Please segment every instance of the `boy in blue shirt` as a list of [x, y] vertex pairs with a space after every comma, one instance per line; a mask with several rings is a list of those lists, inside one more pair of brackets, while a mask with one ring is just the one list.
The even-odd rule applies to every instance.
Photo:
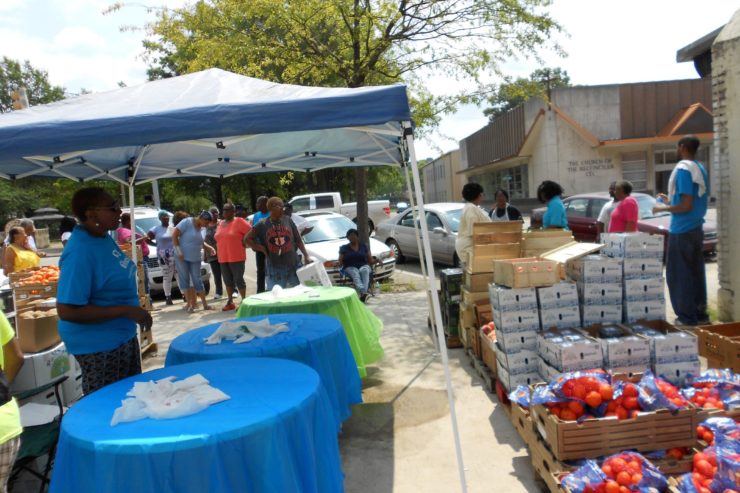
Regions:
[[673, 308], [676, 315], [678, 325], [695, 325], [708, 321], [706, 279], [703, 251], [703, 225], [710, 193], [708, 175], [703, 165], [694, 158], [701, 142], [697, 137], [690, 135], [681, 139], [678, 143], [677, 154], [680, 160], [670, 175], [668, 195], [658, 194], [659, 198], [669, 205], [656, 205], [653, 212], [670, 212], [672, 216], [669, 230], [666, 263], [666, 279]]

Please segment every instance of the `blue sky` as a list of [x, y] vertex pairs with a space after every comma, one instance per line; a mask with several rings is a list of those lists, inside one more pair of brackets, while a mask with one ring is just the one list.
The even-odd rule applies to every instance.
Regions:
[[[547, 65], [566, 68], [574, 84], [587, 85], [698, 77], [691, 63], [678, 64], [675, 60], [676, 50], [728, 22], [738, 7], [737, 2], [730, 0], [555, 0], [551, 11], [570, 35], [559, 40], [569, 55], [562, 59], [546, 51], [540, 53]], [[83, 88], [95, 91], [115, 90], [118, 80], [132, 86], [145, 81], [146, 64], [142, 57], [142, 32], [119, 32], [122, 25], [142, 25], [152, 18], [144, 8], [130, 7], [113, 14], [101, 15], [104, 9], [115, 2], [111, 0], [0, 0], [0, 55], [30, 61], [35, 66], [48, 71], [51, 81], [74, 93]], [[443, 120], [439, 135], [417, 141], [417, 155], [421, 158], [432, 157], [457, 147], [457, 142], [486, 124], [480, 108], [468, 106]], [[526, 76], [539, 66], [535, 60], [518, 60], [506, 64], [505, 72], [513, 76]], [[443, 93], [457, 83], [441, 77], [430, 77], [429, 86], [434, 93]], [[186, 0], [140, 0], [149, 5], [182, 6]]]

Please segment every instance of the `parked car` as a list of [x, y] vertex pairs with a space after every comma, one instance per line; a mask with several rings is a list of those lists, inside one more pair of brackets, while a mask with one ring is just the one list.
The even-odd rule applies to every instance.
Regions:
[[[610, 196], [605, 192], [574, 195], [563, 200], [566, 210], [569, 226], [576, 240], [592, 242], [598, 241], [597, 232], [597, 218], [604, 204], [608, 202]], [[642, 232], [667, 236], [670, 224], [671, 214], [666, 212], [654, 214], [652, 210], [656, 203], [655, 197], [642, 193], [633, 193], [632, 196], [638, 201], [639, 210], [638, 230]], [[703, 228], [704, 232], [704, 254], [711, 255], [716, 254], [718, 238], [715, 221], [705, 221]], [[542, 227], [542, 218], [547, 208], [543, 207], [533, 210], [531, 217], [531, 228]]]
[[[433, 203], [425, 205], [427, 225], [430, 233], [430, 242], [433, 261], [448, 265], [459, 266], [460, 262], [455, 251], [455, 243], [464, 204], [460, 203]], [[394, 251], [397, 262], [401, 263], [408, 257], [418, 258], [418, 250], [414, 225], [413, 211], [409, 209], [378, 225], [376, 232], [376, 238], [386, 244]]]
[[[322, 262], [333, 283], [339, 283], [341, 278], [340, 267], [337, 263], [339, 256], [339, 247], [349, 242], [346, 238], [346, 232], [350, 229], [356, 228], [356, 224], [342, 215], [331, 212], [306, 212], [299, 214], [306, 219], [313, 228], [310, 232], [304, 235], [303, 239], [307, 252], [314, 261]], [[379, 262], [374, 268], [374, 281], [382, 281], [392, 277], [396, 260], [392, 249], [374, 238], [370, 238], [369, 245], [371, 253]]]
[[406, 202], [402, 201], [396, 203], [396, 211], [397, 213], [401, 213], [408, 209], [410, 205]]
[[[355, 202], [351, 203], [343, 203], [340, 194], [335, 192], [295, 196], [289, 202], [293, 207], [294, 213], [305, 211], [328, 211], [340, 214], [350, 219], [356, 223], [357, 215], [357, 205]], [[368, 202], [368, 209], [369, 227], [371, 232], [375, 230], [377, 224], [389, 218], [391, 213], [390, 202], [387, 200], [372, 200]]]
[[[149, 254], [146, 260], [148, 269], [148, 277], [150, 294], [158, 293], [163, 291], [163, 277], [161, 268], [158, 263], [156, 246], [155, 242], [149, 242]], [[147, 232], [153, 227], [161, 223], [158, 217], [159, 210], [153, 207], [137, 206], [134, 210], [135, 228], [138, 233], [146, 236]], [[209, 293], [210, 288], [211, 269], [209, 263], [201, 262], [200, 272], [206, 293]], [[173, 279], [173, 290], [178, 289], [177, 284]], [[128, 208], [124, 208], [124, 212], [129, 212]], [[170, 214], [170, 220], [172, 220], [172, 214]]]

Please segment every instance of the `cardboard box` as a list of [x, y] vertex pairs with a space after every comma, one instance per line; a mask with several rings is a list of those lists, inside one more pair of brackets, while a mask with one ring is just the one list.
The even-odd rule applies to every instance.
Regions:
[[530, 409], [536, 430], [558, 460], [593, 458], [618, 453], [627, 449], [634, 449], [643, 452], [678, 447], [693, 447], [695, 443], [695, 428], [697, 424], [696, 410], [693, 406], [673, 412], [666, 410], [642, 412], [634, 418], [622, 420], [613, 417], [584, 420], [580, 423], [575, 421], [563, 421], [549, 413], [545, 406], [537, 405]]
[[537, 294], [537, 298], [540, 309], [547, 309], [572, 306], [577, 306], [579, 302], [578, 292], [576, 283], [571, 282], [560, 282], [552, 286], [536, 288]]
[[538, 332], [534, 330], [515, 332], [503, 332], [496, 328], [497, 342], [503, 352], [517, 352], [523, 350], [528, 350], [537, 351], [537, 340]]
[[612, 369], [623, 367], [642, 366], [643, 370], [650, 366], [650, 345], [648, 340], [633, 333], [626, 327], [618, 324], [609, 324], [608, 326], [611, 330], [619, 331], [620, 336], [615, 338], [602, 338], [600, 332], [608, 325], [598, 324], [582, 328], [583, 332], [598, 341], [601, 345], [604, 362], [604, 368]]
[[493, 312], [495, 328], [503, 332], [511, 332], [534, 331], [540, 330], [540, 323], [538, 311], [535, 309], [527, 311], [511, 312], [502, 313], [495, 310]]
[[619, 259], [612, 258], [601, 255], [592, 254], [566, 262], [566, 269], [570, 277], [579, 282], [616, 283], [620, 283], [622, 279], [622, 265]]
[[467, 305], [474, 305], [478, 302], [483, 301], [487, 303], [488, 301], [488, 291], [472, 292], [464, 288], [462, 290], [462, 302]]
[[623, 261], [623, 275], [624, 279], [635, 279], [642, 278], [661, 277], [663, 274], [663, 263], [661, 259], [657, 258], [650, 258], [646, 259], [640, 258], [625, 258]]
[[641, 300], [637, 301], [625, 301], [623, 305], [623, 320], [627, 323], [633, 323], [639, 320], [658, 320], [665, 319], [666, 310], [665, 309], [665, 300], [652, 300], [644, 301]]
[[538, 355], [535, 350], [521, 350], [517, 352], [504, 352], [502, 348], [497, 344], [495, 344], [496, 360], [511, 374], [530, 373], [537, 372]]
[[538, 353], [547, 363], [560, 371], [574, 371], [601, 367], [603, 363], [603, 358], [600, 344], [594, 339], [571, 330], [550, 329], [538, 334]]
[[522, 373], [516, 374], [510, 374], [507, 369], [503, 367], [501, 363], [497, 361], [497, 377], [508, 393], [509, 392], [519, 385], [531, 385], [537, 383], [541, 380], [537, 372]]
[[582, 325], [587, 326], [597, 324], [602, 324], [621, 323], [623, 316], [623, 309], [621, 304], [615, 305], [584, 305], [581, 307], [582, 317]]
[[623, 291], [622, 284], [617, 283], [578, 282], [578, 286], [579, 298], [582, 305], [621, 305], [623, 300]]
[[63, 343], [61, 343], [54, 347], [42, 352], [24, 355], [24, 363], [17, 375], [11, 386], [12, 392], [19, 392], [36, 388], [46, 384], [58, 377], [69, 373], [71, 368], [70, 361], [70, 357]]
[[515, 312], [533, 310], [537, 310], [537, 291], [533, 288], [524, 288], [514, 289], [491, 283], [488, 287], [489, 298], [491, 305], [495, 311], [502, 313], [509, 312]]
[[321, 286], [330, 287], [332, 286], [331, 281], [322, 262], [315, 261], [296, 270], [296, 274], [302, 285], [309, 286]]
[[572, 328], [581, 326], [581, 321], [580, 310], [578, 304], [566, 306], [557, 308], [543, 309], [540, 310], [540, 315], [541, 329], [544, 330], [554, 327], [559, 328]]
[[46, 350], [60, 343], [61, 341], [58, 331], [57, 326], [59, 320], [55, 310], [43, 312], [51, 314], [42, 318], [24, 318], [28, 313], [35, 312], [41, 312], [44, 310], [34, 310], [24, 309], [18, 313], [16, 318], [17, 322], [17, 334], [21, 349], [25, 353], [34, 353]]
[[496, 284], [512, 288], [521, 288], [545, 286], [550, 286], [560, 281], [561, 277], [560, 269], [557, 263], [553, 261], [536, 258], [515, 258], [506, 260], [498, 260], [494, 262], [494, 281]]
[[463, 277], [463, 285], [466, 290], [476, 292], [485, 291], [488, 289], [488, 285], [493, 282], [493, 274], [489, 272], [477, 273], [472, 273], [472, 271], [465, 269]]
[[665, 299], [665, 279], [661, 276], [659, 277], [648, 278], [628, 279], [624, 279], [624, 299], [627, 301], [640, 301], [661, 300]]
[[550, 382], [551, 381], [561, 374], [561, 372], [547, 363], [543, 357], [539, 355], [538, 360], [538, 373], [542, 379], [546, 382]]
[[496, 374], [497, 370], [497, 357], [495, 348], [496, 344], [493, 340], [489, 339], [483, 332], [479, 330], [479, 335], [481, 350], [481, 358], [492, 373]]
[[[663, 320], [642, 320], [628, 326], [632, 331], [647, 339], [650, 345], [651, 357], [652, 362], [668, 363], [672, 362], [689, 361], [697, 360], [699, 354], [698, 343], [698, 339], [696, 335], [676, 328], [671, 324]], [[655, 336], [643, 331], [655, 331], [659, 334]]]
[[697, 359], [690, 361], [663, 363], [654, 362], [653, 369], [654, 373], [680, 388], [684, 386], [686, 377], [690, 374], [697, 375], [701, 373], [701, 365], [698, 357]]
[[662, 260], [664, 249], [664, 235], [653, 235], [637, 232], [639, 233], [602, 233], [601, 238], [601, 242], [605, 245], [604, 249], [604, 253], [609, 256], [619, 258], [654, 258]]
[[698, 337], [699, 347], [699, 354], [707, 359], [709, 368], [730, 368], [736, 373], [740, 373], [740, 323], [728, 323], [726, 324], [701, 326], [697, 328], [696, 333]]
[[628, 376], [630, 377], [637, 376], [644, 374], [648, 369], [651, 369], [651, 365], [649, 361], [645, 360], [639, 363], [636, 363], [623, 366], [618, 366], [603, 368], [610, 371], [614, 374], [618, 374]]
[[461, 302], [459, 306], [460, 306], [460, 315], [459, 313], [460, 321], [460, 325], [464, 327], [473, 327], [477, 326], [477, 323], [475, 309], [475, 305], [468, 305]]

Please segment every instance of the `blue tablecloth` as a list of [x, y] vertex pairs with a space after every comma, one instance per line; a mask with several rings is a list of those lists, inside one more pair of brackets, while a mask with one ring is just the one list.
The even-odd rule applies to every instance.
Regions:
[[[341, 423], [351, 415], [351, 405], [362, 402], [361, 389], [361, 382], [355, 361], [341, 323], [335, 318], [322, 315], [308, 314], [286, 314], [268, 316], [271, 323], [287, 323], [290, 330], [267, 338], [257, 338], [247, 343], [235, 344], [230, 340], [214, 345], [206, 345], [203, 341], [217, 329], [220, 323], [213, 324], [184, 333], [173, 340], [167, 354], [165, 366], [169, 366], [196, 361], [227, 358], [250, 357], [270, 357], [290, 359], [308, 365], [317, 371], [330, 399], [339, 430]], [[266, 316], [256, 316], [238, 320], [263, 320]]]
[[[117, 382], [85, 397], [71, 408], [64, 416], [50, 492], [192, 493], [217, 492], [252, 493], [310, 493], [343, 492], [343, 483], [336, 430], [327, 396], [316, 372], [307, 366], [291, 361], [266, 358], [245, 358], [191, 363], [159, 369]], [[231, 399], [211, 406], [198, 414], [171, 420], [146, 419], [110, 427], [112, 414], [136, 381], [156, 380], [169, 376], [182, 378], [201, 373], [215, 387], [230, 395]]]

